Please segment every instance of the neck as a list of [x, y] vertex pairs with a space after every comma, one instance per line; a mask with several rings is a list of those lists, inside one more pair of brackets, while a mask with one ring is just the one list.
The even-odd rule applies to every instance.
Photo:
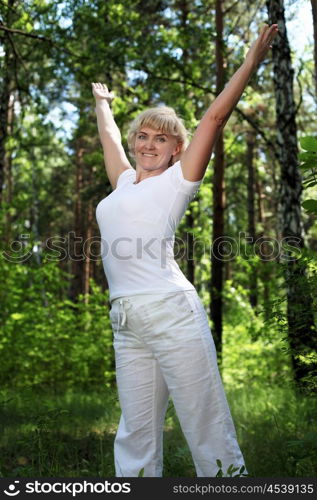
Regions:
[[136, 168], [136, 179], [135, 184], [140, 182], [145, 179], [159, 175], [165, 171], [168, 167], [167, 165], [164, 169], [163, 167], [151, 170], [147, 170], [137, 165]]

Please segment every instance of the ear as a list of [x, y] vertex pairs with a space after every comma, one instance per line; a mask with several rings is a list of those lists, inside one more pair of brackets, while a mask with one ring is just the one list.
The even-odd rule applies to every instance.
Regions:
[[173, 152], [172, 156], [174, 156], [180, 153], [182, 147], [182, 143], [180, 142], [178, 142], [175, 147]]
[[175, 162], [177, 157], [181, 151], [183, 143], [181, 142], [179, 142], [175, 147], [169, 162], [169, 166], [173, 165]]

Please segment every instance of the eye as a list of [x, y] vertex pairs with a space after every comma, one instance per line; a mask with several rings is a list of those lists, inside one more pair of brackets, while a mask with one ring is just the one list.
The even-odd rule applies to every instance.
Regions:
[[162, 142], [160, 143], [165, 142], [166, 142], [166, 138], [164, 137], [160, 137], [156, 139], [159, 141], [157, 142]]
[[138, 134], [137, 137], [138, 139], [143, 140], [147, 137], [143, 134]]

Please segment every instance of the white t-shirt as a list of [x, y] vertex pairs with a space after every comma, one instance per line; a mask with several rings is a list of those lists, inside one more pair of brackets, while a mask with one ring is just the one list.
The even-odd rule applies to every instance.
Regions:
[[197, 192], [202, 181], [193, 182], [184, 179], [179, 160], [161, 174], [147, 178], [136, 184], [136, 171], [131, 168], [122, 172], [118, 179], [116, 189], [98, 204], [96, 210], [96, 216], [101, 235], [101, 253], [103, 264], [109, 287], [110, 300], [120, 297], [139, 294], [173, 292], [181, 290], [189, 290], [195, 288], [185, 277], [174, 258], [174, 251], [175, 231], [191, 200]]

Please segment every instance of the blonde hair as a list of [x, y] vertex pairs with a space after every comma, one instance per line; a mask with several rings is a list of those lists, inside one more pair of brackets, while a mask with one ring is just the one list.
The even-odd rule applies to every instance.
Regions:
[[134, 157], [134, 148], [136, 136], [142, 127], [148, 127], [173, 136], [176, 138], [178, 143], [181, 143], [181, 148], [179, 153], [172, 158], [172, 164], [179, 160], [181, 154], [186, 148], [188, 144], [188, 133], [181, 118], [177, 116], [176, 112], [173, 108], [164, 106], [158, 106], [160, 107], [150, 108], [142, 112], [134, 119], [130, 125], [127, 136], [128, 147], [131, 156]]

